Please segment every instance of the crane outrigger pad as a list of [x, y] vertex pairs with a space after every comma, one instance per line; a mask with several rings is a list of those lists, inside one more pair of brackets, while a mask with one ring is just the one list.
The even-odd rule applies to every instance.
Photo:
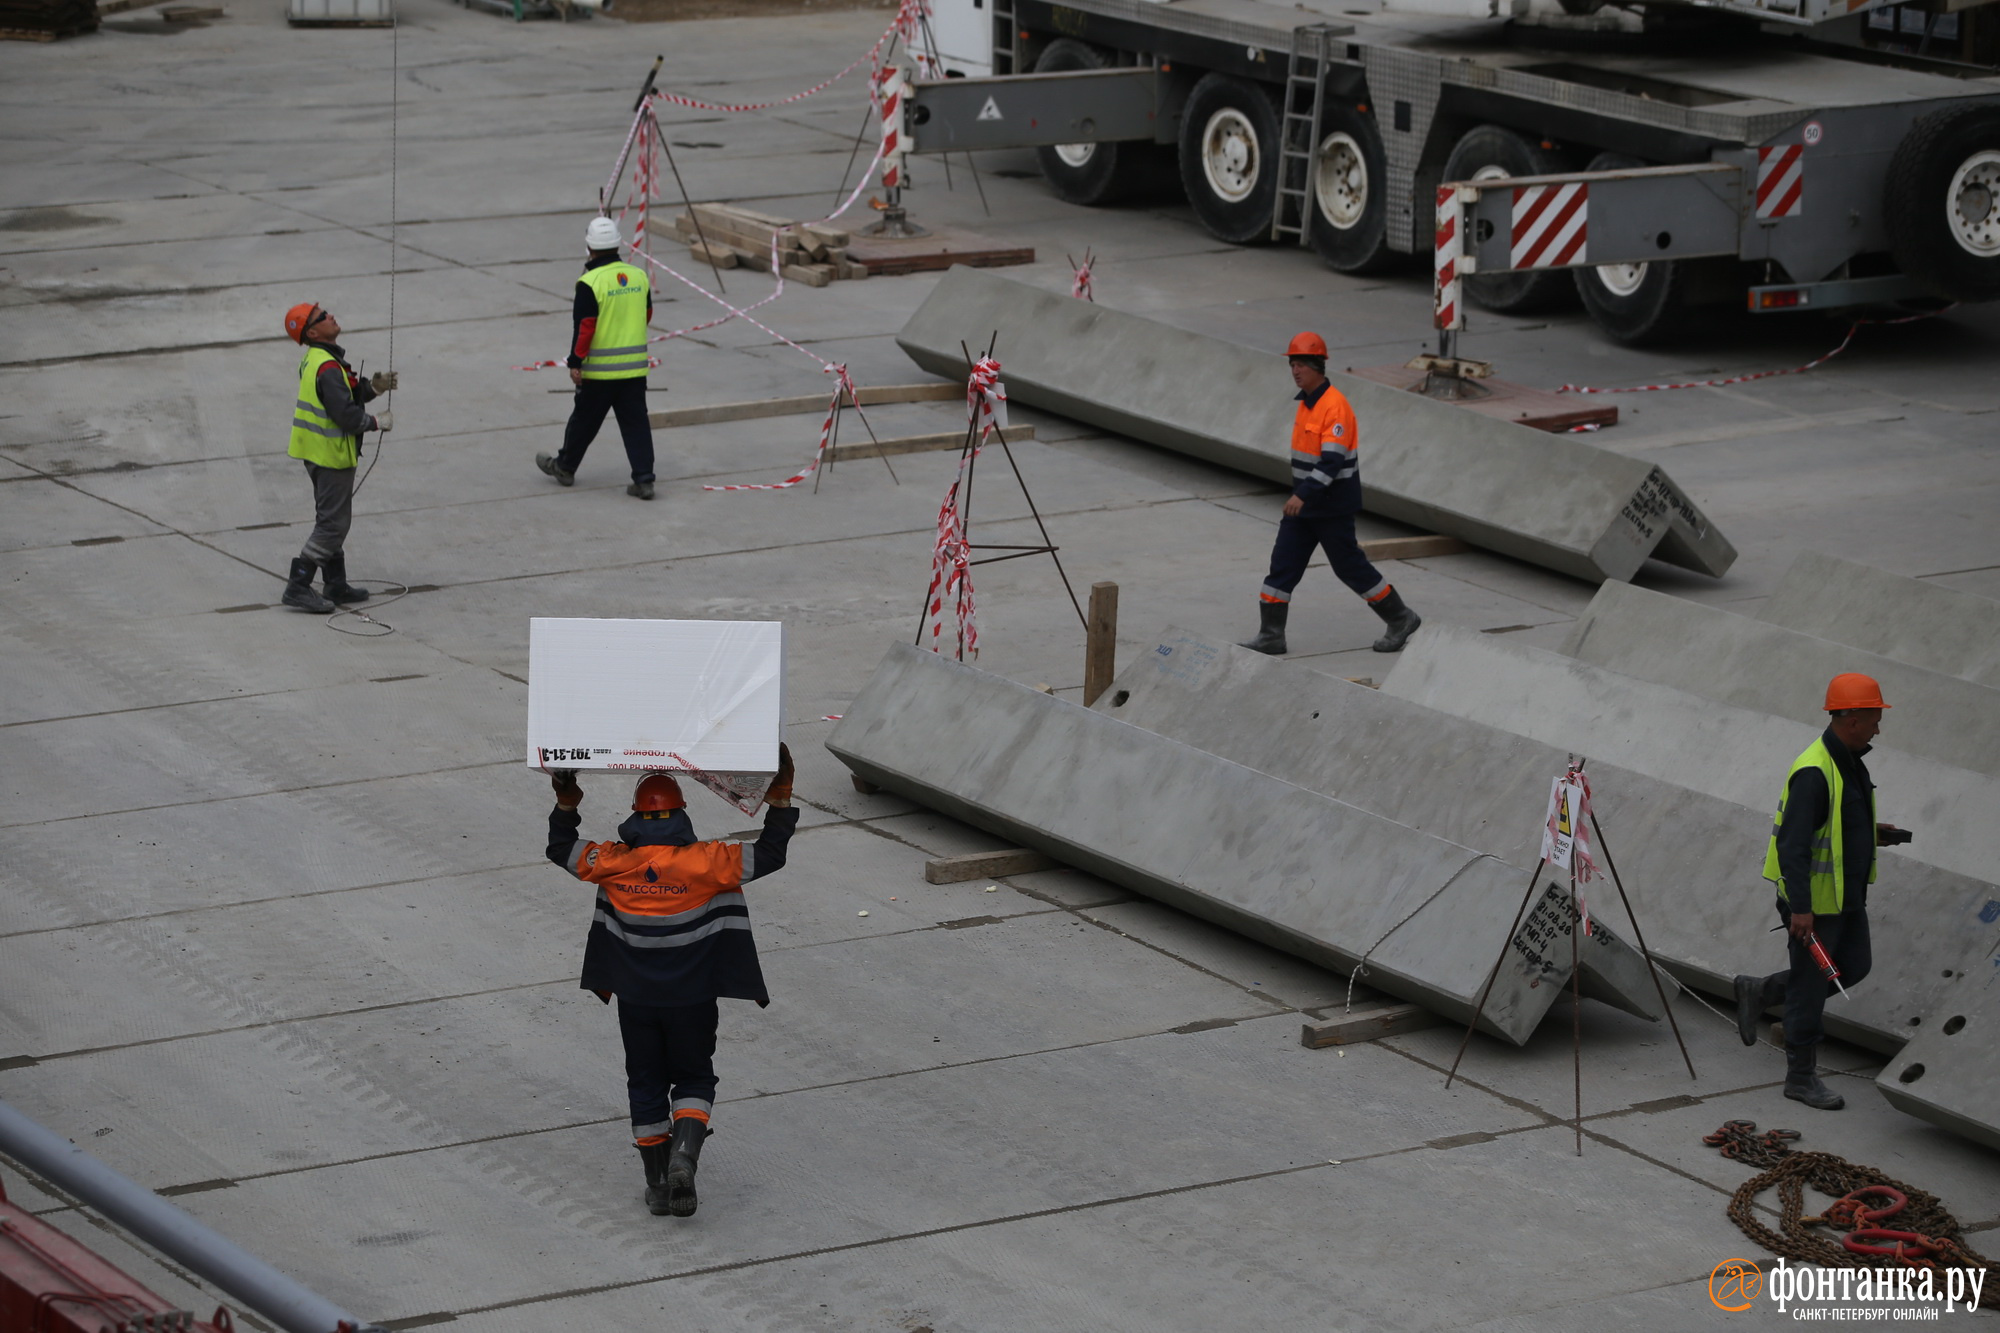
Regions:
[[[1661, 468], [1571, 438], [1491, 419], [1330, 369], [1329, 377], [1353, 405], [1359, 423], [1364, 504], [1368, 510], [1592, 582], [1630, 579], [1650, 557], [1718, 578], [1734, 563], [1736, 549]], [[999, 331], [998, 353], [1013, 400], [1277, 482], [1289, 482], [1292, 397], [1282, 355], [1189, 332], [989, 273], [954, 268], [898, 334], [899, 345], [921, 367], [939, 375], [963, 377], [966, 346], [984, 346]]]
[[[1321, 966], [1348, 973], [1366, 956], [1366, 985], [1468, 1022], [1529, 882], [1531, 860], [1511, 863], [915, 646], [891, 650], [826, 742], [830, 752], [870, 783]], [[1573, 913], [1568, 885], [1543, 877], [1497, 974], [1479, 1026], [1493, 1035], [1521, 1045], [1569, 983]], [[1655, 986], [1638, 951], [1599, 921], [1580, 941], [1582, 993], [1647, 1019], [1660, 1016]]]

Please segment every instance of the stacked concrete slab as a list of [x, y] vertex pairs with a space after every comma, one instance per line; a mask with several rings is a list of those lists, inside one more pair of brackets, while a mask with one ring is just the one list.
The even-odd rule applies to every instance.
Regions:
[[[1725, 996], [1736, 972], [1766, 973], [1784, 966], [1784, 948], [1772, 933], [1774, 890], [1759, 877], [1771, 816], [1762, 799], [1743, 805], [1621, 765], [1631, 756], [1529, 738], [1180, 630], [1169, 630], [1138, 654], [1094, 708], [1139, 727], [1513, 863], [1532, 864], [1550, 783], [1573, 753], [1585, 754], [1607, 842], [1631, 893], [1649, 945], [1688, 984]], [[1928, 1020], [1945, 977], [1981, 967], [2000, 943], [2000, 926], [1979, 920], [2000, 891], [1975, 879], [1897, 860], [1875, 889], [1876, 974], [1827, 1012], [1835, 1033], [1879, 1050], [1892, 1051]], [[1597, 919], [1625, 925], [1611, 885], [1585, 890]], [[1624, 707], [1620, 725], [1631, 731], [1673, 730], [1676, 714], [1649, 716]], [[1765, 786], [1812, 737], [1809, 729], [1795, 746], [1786, 737], [1765, 758]], [[1544, 653], [1549, 676], [1578, 665]], [[1429, 628], [1412, 643], [1441, 656]]]
[[1829, 640], [1621, 583], [1604, 583], [1573, 627], [1560, 651], [1579, 660], [1746, 709], [1804, 720], [1816, 717], [1829, 679], [1842, 672], [1859, 671], [1877, 679], [1894, 710], [1884, 718], [1883, 741], [1911, 755], [1993, 776], [2000, 776], [2000, 691]]
[[[1384, 693], [1632, 770], [1769, 815], [1774, 811], [1784, 773], [1825, 724], [1733, 706], [1464, 627], [1428, 624], [1402, 654], [1381, 687]], [[1879, 744], [1867, 759], [1879, 791], [1882, 818], [1916, 832], [1915, 842], [1883, 851], [1886, 878], [1911, 861], [1989, 883], [2000, 870], [2000, 779], [1925, 759]], [[1900, 710], [1890, 711], [1892, 740]]]
[[[1467, 1022], [1529, 882], [1524, 863], [1514, 864], [936, 654], [901, 645], [892, 649], [826, 742], [833, 754], [870, 782], [1323, 966], [1349, 972], [1366, 959], [1368, 984]], [[1484, 1010], [1483, 1028], [1510, 1041], [1522, 1043], [1568, 982], [1573, 908], [1565, 887], [1547, 886], [1513, 938]], [[1656, 991], [1639, 954], [1611, 928], [1581, 939], [1585, 993], [1643, 1016], [1658, 1016]]]
[[2000, 688], [2000, 602], [1816, 552], [1801, 553], [1757, 614], [1761, 620], [1990, 687]]
[[[1551, 435], [1336, 372], [1330, 378], [1354, 405], [1361, 432], [1361, 476], [1368, 510], [1590, 581], [1629, 578], [1651, 557], [1719, 578], [1736, 558], [1733, 546], [1662, 469], [1565, 436]], [[1244, 347], [1050, 292], [982, 270], [954, 267], [905, 326], [897, 341], [917, 364], [938, 375], [964, 377], [966, 347], [984, 348], [998, 330], [997, 352], [1012, 399], [1274, 481], [1288, 481], [1292, 394], [1280, 349]]]
[[1933, 1019], [1902, 1048], [1877, 1076], [1877, 1085], [1885, 1098], [1899, 1109], [2000, 1150], [2000, 956], [1981, 969], [1954, 980], [1942, 991]]

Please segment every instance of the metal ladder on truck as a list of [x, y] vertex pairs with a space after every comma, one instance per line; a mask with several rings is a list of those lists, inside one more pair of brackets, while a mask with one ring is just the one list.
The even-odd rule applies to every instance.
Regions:
[[1325, 82], [1333, 30], [1331, 25], [1308, 25], [1293, 30], [1281, 115], [1277, 190], [1270, 238], [1276, 242], [1290, 235], [1300, 246], [1307, 243], [1320, 145]]
[[1019, 67], [1018, 33], [1016, 26], [1013, 0], [992, 0], [993, 43], [992, 48], [992, 68], [995, 75], [1021, 74], [1030, 72]]

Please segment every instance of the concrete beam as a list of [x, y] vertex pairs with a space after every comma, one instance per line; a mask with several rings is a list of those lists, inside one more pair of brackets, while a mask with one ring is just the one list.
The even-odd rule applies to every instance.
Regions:
[[[1526, 869], [1230, 762], [1034, 689], [904, 644], [891, 650], [826, 742], [833, 755], [876, 785], [1322, 966], [1349, 973], [1365, 959], [1367, 984], [1466, 1023], [1529, 882]], [[1507, 953], [1484, 1011], [1483, 1030], [1521, 1044], [1569, 981], [1572, 908], [1565, 886], [1543, 888]], [[1638, 953], [1610, 930], [1582, 939], [1586, 993], [1643, 1016], [1656, 1016], [1657, 1002]]]
[[[1788, 764], [1823, 730], [1823, 724], [1725, 705], [1697, 695], [1459, 626], [1428, 624], [1402, 653], [1381, 687], [1382, 692], [1720, 798], [1766, 814], [1774, 811]], [[1883, 876], [1896, 876], [1911, 861], [1990, 884], [2000, 872], [2000, 780], [1879, 745], [1867, 758], [1884, 819], [1915, 831], [1916, 840], [1882, 852]]]
[[[1361, 476], [1368, 510], [1587, 580], [1629, 579], [1649, 556], [1718, 578], [1732, 565], [1736, 550], [1663, 470], [1571, 438], [1518, 426], [1335, 371], [1330, 377], [1355, 408], [1361, 434]], [[1245, 348], [974, 269], [951, 269], [897, 337], [916, 364], [941, 376], [965, 376], [964, 346], [984, 347], [998, 330], [997, 354], [1013, 399], [1273, 481], [1288, 481], [1292, 394], [1280, 349]]]
[[1574, 624], [1561, 650], [1564, 655], [1739, 707], [1802, 720], [1824, 720], [1820, 707], [1828, 680], [1841, 672], [1861, 672], [1877, 679], [1894, 711], [1884, 717], [1883, 741], [1909, 754], [2000, 777], [2000, 692], [1842, 644], [1623, 583], [1605, 583]]
[[[1550, 782], [1573, 750], [1475, 723], [1312, 670], [1174, 628], [1140, 651], [1096, 708], [1135, 726], [1518, 865], [1534, 858]], [[1607, 842], [1631, 894], [1648, 943], [1687, 984], [1725, 996], [1736, 973], [1767, 973], [1785, 966], [1771, 888], [1759, 878], [1770, 821], [1769, 807], [1738, 805], [1606, 762], [1606, 751], [1590, 748], [1588, 770]], [[1838, 1035], [1882, 1051], [1893, 1050], [1933, 1012], [1942, 973], [1976, 967], [2000, 945], [2000, 926], [1979, 919], [2000, 893], [1984, 882], [1900, 862], [1871, 889], [1876, 973], [1826, 1015]], [[1586, 891], [1594, 920], [1625, 931], [1627, 922], [1609, 883]], [[1773, 788], [1797, 750], [1777, 747], [1764, 777]], [[1636, 729], [1654, 723], [1628, 714], [1624, 724]]]
[[1934, 1014], [1877, 1076], [1876, 1085], [1886, 1100], [1898, 1109], [2000, 1151], [2000, 967], [1990, 962], [1980, 970], [1961, 974], [1945, 986]]
[[1757, 613], [1760, 620], [1990, 687], [2000, 688], [2000, 602], [1809, 550], [1800, 554]]

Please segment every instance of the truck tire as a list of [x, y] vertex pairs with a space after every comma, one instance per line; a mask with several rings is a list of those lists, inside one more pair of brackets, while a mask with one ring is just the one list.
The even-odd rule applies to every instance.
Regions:
[[[1664, 339], [1678, 328], [1688, 306], [1684, 266], [1674, 261], [1580, 267], [1570, 270], [1576, 291], [1591, 319], [1614, 341], [1630, 347]], [[1586, 168], [1592, 172], [1639, 168], [1650, 164], [1625, 154], [1601, 153]]]
[[1272, 96], [1254, 82], [1210, 72], [1197, 81], [1182, 111], [1179, 162], [1181, 178], [1196, 217], [1214, 237], [1235, 244], [1250, 245], [1268, 243], [1276, 195], [1278, 164], [1279, 122]]
[[1902, 271], [1926, 285], [1938, 297], [1953, 301], [2000, 300], [2000, 106], [1978, 105], [1948, 108], [1920, 118], [1910, 127], [1892, 159], [1885, 187], [1887, 221], [1893, 255]]
[[[1069, 203], [1094, 207], [1114, 203], [1134, 193], [1160, 161], [1151, 144], [1140, 142], [1103, 142], [1038, 147], [1036, 151], [1041, 171], [1057, 197]], [[1104, 69], [1112, 64], [1100, 50], [1071, 38], [1059, 38], [1049, 44], [1035, 64], [1035, 73]]]
[[[1564, 169], [1559, 158], [1519, 133], [1497, 125], [1481, 125], [1469, 131], [1458, 140], [1444, 164], [1443, 181], [1485, 181], [1499, 178], [1552, 174]], [[1483, 308], [1502, 313], [1528, 313], [1565, 303], [1574, 285], [1558, 270], [1473, 275], [1463, 281], [1467, 298]]]
[[1311, 183], [1308, 241], [1330, 267], [1342, 273], [1363, 274], [1381, 271], [1398, 259], [1387, 245], [1386, 163], [1381, 140], [1372, 116], [1356, 106], [1330, 102], [1322, 109], [1322, 134], [1315, 177]]

